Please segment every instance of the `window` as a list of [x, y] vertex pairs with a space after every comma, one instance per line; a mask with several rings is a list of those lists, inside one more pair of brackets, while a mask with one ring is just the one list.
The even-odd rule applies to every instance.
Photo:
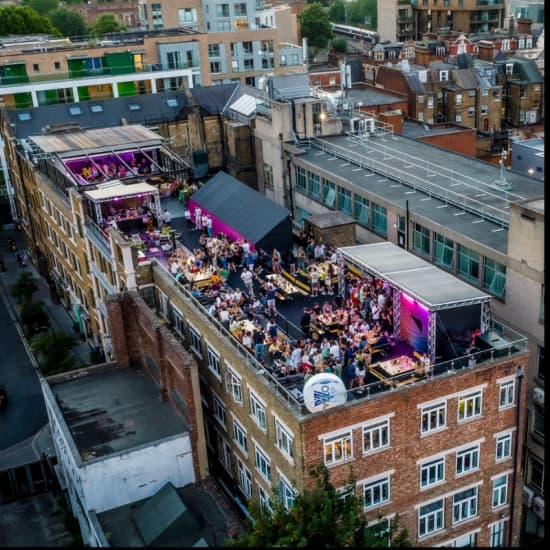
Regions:
[[448, 70], [440, 70], [440, 81], [448, 81], [448, 79], [449, 75]]
[[506, 63], [505, 68], [506, 75], [512, 75], [513, 73], [513, 68], [514, 64], [512, 63]]
[[[540, 380], [544, 381], [544, 346], [539, 346], [538, 349], [538, 359], [537, 376]], [[543, 291], [542, 301], [544, 302], [544, 293]]]
[[276, 417], [275, 420], [275, 427], [276, 445], [279, 450], [288, 458], [293, 462], [294, 455], [293, 450], [294, 439], [293, 435], [288, 428], [281, 423]]
[[336, 187], [335, 183], [325, 179], [323, 179], [323, 186], [324, 204], [328, 207], [333, 208], [335, 203], [336, 195]]
[[255, 448], [255, 467], [266, 481], [271, 482], [271, 471], [270, 460], [260, 447], [256, 443]]
[[230, 21], [218, 21], [216, 24], [216, 30], [219, 32], [227, 32], [231, 30], [231, 25]]
[[217, 43], [213, 44], [209, 44], [208, 47], [208, 56], [211, 57], [220, 57], [220, 45]]
[[387, 419], [381, 422], [363, 427], [362, 435], [363, 449], [363, 453], [367, 453], [388, 447], [390, 446], [390, 420]]
[[464, 421], [481, 416], [482, 412], [482, 391], [478, 391], [474, 393], [462, 396], [458, 400], [458, 421]]
[[33, 64], [33, 71], [36, 73], [40, 72], [39, 64], [35, 64], [37, 63]]
[[316, 199], [320, 199], [321, 195], [321, 191], [320, 176], [308, 171], [308, 192], [310, 196]]
[[82, 113], [80, 106], [76, 105], [69, 107], [69, 111], [70, 115], [74, 116], [81, 115]]
[[237, 457], [237, 462], [238, 482], [240, 487], [247, 498], [252, 498], [252, 477], [250, 472], [241, 460]]
[[430, 255], [430, 230], [424, 227], [417, 223], [413, 223], [413, 251], [421, 255], [429, 257]]
[[185, 26], [189, 26], [190, 24], [197, 23], [198, 19], [197, 18], [197, 8], [185, 8], [183, 9], [178, 9], [178, 13], [179, 25], [183, 27]]
[[364, 498], [364, 509], [370, 509], [380, 505], [390, 500], [390, 478], [388, 476], [378, 480], [364, 484], [363, 492]]
[[229, 17], [229, 4], [217, 4], [216, 7], [216, 17]]
[[445, 480], [445, 460], [443, 456], [442, 458], [431, 461], [421, 465], [420, 470], [420, 484], [421, 488], [425, 488]]
[[421, 537], [435, 532], [442, 529], [444, 524], [444, 500], [441, 499], [419, 508], [419, 515], [418, 536]]
[[460, 451], [456, 453], [456, 476], [468, 473], [478, 469], [479, 467], [479, 445]]
[[297, 190], [302, 191], [300, 192], [306, 193], [306, 173], [305, 171], [302, 167], [298, 166], [296, 168], [296, 186]]
[[496, 461], [500, 461], [505, 459], [511, 457], [512, 433], [508, 434], [502, 435], [496, 438]]
[[218, 453], [218, 457], [226, 470], [232, 477], [231, 458], [231, 450], [230, 446], [221, 435], [220, 433], [217, 433]]
[[446, 401], [424, 407], [421, 409], [421, 433], [425, 434], [437, 430], [439, 430], [446, 427]]
[[260, 508], [263, 512], [267, 512], [270, 516], [273, 512], [273, 508], [271, 499], [268, 494], [261, 485], [258, 485], [258, 490], [259, 504]]
[[424, 102], [424, 96], [422, 95], [418, 95], [418, 102], [419, 104], [423, 104]]
[[503, 297], [505, 293], [506, 273], [506, 266], [495, 261], [489, 258], [484, 258], [483, 288], [500, 297]]
[[355, 209], [354, 216], [358, 223], [364, 226], [368, 226], [370, 218], [370, 205], [369, 200], [365, 198], [358, 195], [354, 195], [355, 205]]
[[220, 357], [218, 352], [213, 348], [209, 345], [207, 345], [207, 363], [210, 370], [221, 380], [221, 376]]
[[96, 113], [103, 112], [103, 106], [98, 104], [91, 104], [90, 107], [91, 112]]
[[273, 170], [271, 165], [263, 163], [264, 180], [264, 184], [267, 189], [272, 189], [274, 188], [273, 179]]
[[242, 44], [243, 50], [245, 54], [252, 54], [253, 52], [253, 45], [251, 41], [243, 41]]
[[237, 16], [246, 16], [247, 14], [247, 7], [246, 3], [235, 3], [234, 6], [234, 15]]
[[519, 94], [520, 99], [526, 99], [527, 97], [527, 90], [525, 88], [521, 88], [520, 91], [520, 96]]
[[490, 526], [490, 547], [501, 547], [505, 546], [506, 521], [502, 520], [495, 523]]
[[279, 473], [279, 477], [280, 477], [278, 486], [279, 488], [279, 495], [283, 504], [284, 504], [287, 509], [291, 508], [294, 502], [295, 496], [295, 491], [287, 480]]
[[228, 393], [232, 396], [234, 402], [239, 404], [243, 404], [243, 398], [241, 381], [241, 377], [233, 371], [234, 370], [227, 365], [226, 378], [226, 389]]
[[352, 212], [352, 204], [351, 191], [339, 186], [338, 189], [338, 209], [343, 212], [351, 216]]
[[487, 105], [481, 105], [481, 114], [486, 114], [488, 112], [488, 108]]
[[173, 321], [173, 326], [175, 331], [177, 332], [179, 336], [185, 339], [184, 324], [183, 316], [180, 311], [173, 307], [172, 309]]
[[221, 400], [217, 396], [213, 396], [213, 405], [214, 417], [221, 423], [224, 428], [226, 427], [226, 413], [225, 406]]
[[454, 241], [436, 233], [434, 236], [434, 260], [436, 264], [448, 269], [452, 269], [454, 261]]
[[456, 94], [455, 98], [455, 102], [457, 106], [463, 105], [462, 104], [462, 94]]
[[479, 253], [476, 252], [464, 246], [459, 244], [457, 252], [458, 260], [458, 266], [457, 271], [467, 279], [475, 283], [479, 282]]
[[55, 71], [59, 71], [61, 70], [61, 66], [60, 62], [56, 61], [54, 63], [54, 67]]
[[246, 454], [248, 454], [247, 432], [237, 420], [233, 416], [233, 424], [234, 440], [238, 447]]
[[504, 474], [495, 478], [493, 481], [492, 502], [492, 508], [505, 505], [507, 502], [507, 500], [508, 474]]
[[538, 458], [529, 453], [527, 463], [527, 477], [526, 475], [527, 484], [538, 492], [542, 494], [544, 493], [544, 463]]
[[453, 524], [475, 517], [477, 514], [478, 486], [456, 493], [453, 497]]
[[500, 384], [499, 395], [499, 409], [501, 409], [513, 406], [515, 401], [515, 380], [510, 380]]
[[475, 107], [468, 107], [468, 115], [470, 116], [474, 116], [475, 112]]
[[210, 70], [212, 74], [220, 73], [222, 72], [221, 67], [221, 63], [217, 61], [215, 62], [211, 62], [210, 65]]
[[455, 122], [460, 123], [462, 122], [462, 115], [460, 114], [456, 114], [455, 117]]
[[540, 441], [544, 441], [544, 434], [545, 416], [543, 412], [536, 406], [532, 410], [532, 435], [536, 439]]
[[352, 444], [352, 436], [351, 432], [347, 432], [347, 433], [324, 439], [323, 446], [324, 444], [324, 455], [325, 465], [332, 465], [342, 463], [352, 458], [353, 457]]
[[380, 205], [373, 203], [373, 226], [374, 230], [386, 237], [387, 231], [387, 212], [386, 208]]
[[190, 346], [193, 351], [202, 358], [201, 338], [200, 333], [189, 323], [190, 342]]
[[166, 100], [167, 107], [174, 108], [178, 107], [178, 103], [177, 99], [173, 98], [170, 98]]
[[503, 51], [507, 51], [510, 50], [510, 40], [508, 39], [503, 39], [501, 44], [501, 48]]
[[484, 96], [488, 96], [489, 92], [489, 90], [487, 89], [482, 89], [482, 91], [481, 95]]
[[250, 409], [251, 415], [258, 426], [263, 430], [267, 430], [266, 414], [266, 410], [264, 404], [258, 399], [256, 395], [250, 392]]
[[137, 111], [141, 110], [141, 105], [139, 104], [128, 104], [127, 108], [128, 108], [129, 111]]

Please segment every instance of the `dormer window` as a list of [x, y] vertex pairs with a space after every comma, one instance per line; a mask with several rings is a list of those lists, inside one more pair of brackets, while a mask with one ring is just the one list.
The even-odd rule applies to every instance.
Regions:
[[440, 81], [448, 81], [448, 70], [441, 70], [440, 73]]
[[528, 49], [533, 47], [532, 44], [532, 38], [526, 38], [525, 43], [525, 48]]
[[501, 48], [503, 51], [507, 51], [510, 50], [510, 40], [508, 39], [503, 39], [502, 41]]
[[512, 63], [507, 63], [506, 66], [506, 75], [512, 75], [513, 73], [513, 68], [514, 64]]

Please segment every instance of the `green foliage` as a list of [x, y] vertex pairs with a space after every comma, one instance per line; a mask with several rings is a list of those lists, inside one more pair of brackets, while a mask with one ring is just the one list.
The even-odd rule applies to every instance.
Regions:
[[24, 302], [28, 302], [31, 300], [34, 293], [38, 288], [37, 282], [31, 271], [23, 271], [19, 276], [11, 291], [12, 296], [16, 299], [18, 303]]
[[27, 6], [36, 11], [39, 15], [46, 16], [50, 12], [59, 7], [59, 0], [23, 0], [22, 5]]
[[61, 37], [61, 33], [54, 27], [49, 19], [40, 15], [29, 7], [8, 6], [4, 7], [0, 7], [0, 36], [28, 34], [49, 34]]
[[315, 2], [308, 5], [298, 16], [301, 27], [302, 36], [307, 37], [309, 46], [317, 48], [325, 48], [333, 35], [328, 14], [319, 2]]
[[330, 4], [329, 9], [329, 17], [331, 22], [338, 23], [346, 23], [346, 5], [343, 0], [335, 0]]
[[62, 333], [43, 332], [34, 336], [31, 341], [31, 350], [37, 356], [42, 371], [44, 375], [49, 375], [62, 372], [73, 369], [76, 365], [76, 359], [71, 350], [76, 346], [78, 340], [75, 336]]
[[49, 13], [48, 17], [52, 23], [61, 33], [65, 37], [71, 37], [84, 36], [88, 35], [89, 30], [84, 19], [81, 14], [59, 7]]
[[20, 315], [21, 322], [24, 327], [27, 338], [30, 338], [42, 331], [50, 327], [50, 320], [47, 313], [44, 309], [44, 303], [41, 301], [30, 301], [24, 303], [21, 308]]
[[346, 38], [335, 38], [332, 42], [332, 46], [333, 50], [338, 51], [336, 52], [346, 53], [347, 49], [347, 42]]
[[[315, 482], [315, 486], [297, 495], [291, 508], [287, 509], [274, 491], [272, 513], [260, 509], [256, 503], [250, 504], [250, 516], [247, 522], [247, 532], [239, 539], [227, 542], [228, 547], [270, 547], [274, 546], [319, 548], [324, 547], [388, 547], [388, 535], [383, 532], [384, 526], [382, 522], [370, 528], [363, 510], [362, 497], [356, 496], [355, 483], [351, 471], [345, 490], [345, 497], [331, 484], [329, 470], [321, 464], [309, 471]], [[404, 546], [409, 545], [407, 530], [399, 529], [397, 524], [397, 529], [390, 528], [392, 532], [392, 541]]]
[[123, 31], [127, 29], [119, 19], [115, 15], [111, 14], [102, 14], [95, 20], [91, 28], [91, 35], [97, 37], [109, 33], [114, 32], [118, 32]]
[[353, 0], [348, 3], [348, 25], [367, 25], [370, 29], [377, 29], [377, 0]]

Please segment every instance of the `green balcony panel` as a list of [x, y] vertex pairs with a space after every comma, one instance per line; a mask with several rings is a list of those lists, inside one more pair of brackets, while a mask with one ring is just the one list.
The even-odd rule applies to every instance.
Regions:
[[90, 95], [88, 87], [84, 86], [77, 88], [79, 99], [81, 101], [89, 101], [90, 99]]
[[26, 92], [24, 93], [20, 93], [14, 94], [15, 107], [18, 109], [30, 107], [32, 107], [32, 97], [30, 92]]
[[128, 74], [136, 72], [134, 61], [133, 54], [129, 52], [118, 52], [114, 53], [107, 53], [104, 57], [104, 66], [108, 66], [109, 74], [113, 75]]
[[137, 95], [137, 88], [135, 83], [133, 82], [124, 82], [122, 83], [118, 83], [118, 92], [120, 97], [132, 96]]

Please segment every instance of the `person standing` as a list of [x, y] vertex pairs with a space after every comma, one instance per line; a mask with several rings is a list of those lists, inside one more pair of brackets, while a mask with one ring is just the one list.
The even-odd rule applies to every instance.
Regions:
[[188, 230], [193, 228], [193, 225], [191, 217], [191, 212], [188, 206], [186, 206], [184, 212], [184, 218], [186, 222]]
[[254, 276], [252, 272], [245, 265], [241, 274], [241, 279], [244, 284], [249, 297], [254, 297], [253, 280]]
[[264, 331], [262, 327], [257, 327], [254, 332], [253, 338], [254, 346], [254, 352], [256, 360], [259, 360], [259, 356], [261, 356], [261, 360], [265, 359], [265, 335]]
[[201, 209], [198, 207], [196, 207], [194, 211], [195, 219], [195, 223], [196, 229], [200, 230], [202, 226], [201, 223], [202, 218], [201, 213]]
[[213, 234], [213, 224], [212, 217], [208, 215], [207, 217], [206, 215], [206, 226], [209, 239], [210, 238], [212, 238]]
[[300, 321], [301, 328], [305, 338], [307, 339], [310, 338], [310, 333], [311, 329], [310, 325], [311, 321], [311, 316], [310, 311], [308, 307], [304, 307], [302, 317]]

